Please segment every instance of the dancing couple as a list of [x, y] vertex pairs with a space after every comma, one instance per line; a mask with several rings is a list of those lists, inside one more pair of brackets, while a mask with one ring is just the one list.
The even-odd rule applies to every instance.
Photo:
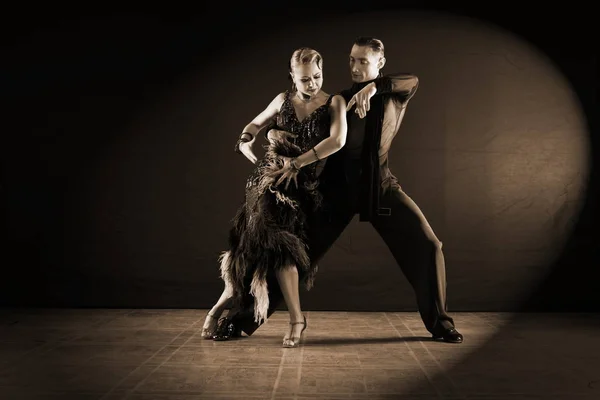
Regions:
[[[453, 319], [447, 314], [445, 266], [442, 246], [417, 204], [404, 192], [388, 166], [388, 154], [392, 141], [399, 129], [408, 103], [418, 88], [418, 78], [411, 74], [381, 75], [386, 61], [383, 42], [375, 38], [359, 37], [353, 44], [349, 58], [352, 86], [336, 95], [323, 92], [323, 59], [320, 53], [311, 48], [301, 48], [293, 52], [289, 66], [292, 88], [277, 95], [266, 108], [243, 129], [234, 149], [256, 165], [246, 183], [245, 200], [235, 215], [229, 235], [229, 249], [220, 255], [220, 268], [225, 290], [207, 315], [202, 331], [203, 338], [221, 341], [239, 337], [243, 331], [249, 336], [265, 322], [283, 299], [290, 316], [290, 326], [283, 339], [283, 347], [297, 347], [307, 324], [301, 310], [299, 294], [300, 283], [311, 289], [317, 270], [317, 263], [333, 244], [358, 212], [361, 221], [370, 222], [389, 248], [415, 292], [419, 312], [427, 330], [437, 339], [452, 343], [461, 343], [464, 337], [455, 329]], [[268, 146], [264, 157], [259, 161], [253, 150], [257, 135], [263, 128], [267, 132]], [[227, 317], [219, 318], [228, 306]]]

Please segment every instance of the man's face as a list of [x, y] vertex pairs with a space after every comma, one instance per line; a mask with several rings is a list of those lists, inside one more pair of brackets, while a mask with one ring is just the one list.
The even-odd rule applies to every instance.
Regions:
[[378, 77], [379, 71], [383, 66], [385, 60], [380, 53], [374, 52], [370, 47], [354, 45], [352, 48], [349, 58], [349, 63], [352, 79], [354, 82], [359, 83], [375, 79]]

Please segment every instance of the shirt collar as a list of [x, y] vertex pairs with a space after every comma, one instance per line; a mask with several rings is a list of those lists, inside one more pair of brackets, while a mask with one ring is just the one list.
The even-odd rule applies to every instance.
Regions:
[[358, 91], [362, 89], [369, 84], [375, 81], [377, 79], [373, 79], [371, 80], [358, 83], [353, 83], [352, 88], [353, 91]]

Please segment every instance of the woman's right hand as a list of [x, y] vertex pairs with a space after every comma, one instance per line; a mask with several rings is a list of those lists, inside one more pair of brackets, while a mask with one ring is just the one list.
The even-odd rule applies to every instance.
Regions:
[[251, 162], [255, 165], [258, 159], [253, 150], [253, 146], [254, 140], [253, 140], [249, 142], [241, 142], [239, 145], [239, 149], [242, 154]]

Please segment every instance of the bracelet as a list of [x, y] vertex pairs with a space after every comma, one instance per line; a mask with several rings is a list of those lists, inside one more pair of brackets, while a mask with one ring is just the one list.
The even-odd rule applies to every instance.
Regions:
[[[248, 132], [243, 132], [239, 137], [239, 141], [244, 142], [249, 142], [253, 140], [254, 140], [254, 135]], [[250, 139], [244, 137], [244, 135], [249, 135], [250, 137]]]
[[290, 164], [292, 171], [297, 172], [301, 169], [296, 165], [296, 158], [292, 158], [290, 161]]
[[318, 162], [319, 160], [320, 162], [320, 157], [319, 157], [317, 152], [314, 146], [312, 149], [312, 150]]

